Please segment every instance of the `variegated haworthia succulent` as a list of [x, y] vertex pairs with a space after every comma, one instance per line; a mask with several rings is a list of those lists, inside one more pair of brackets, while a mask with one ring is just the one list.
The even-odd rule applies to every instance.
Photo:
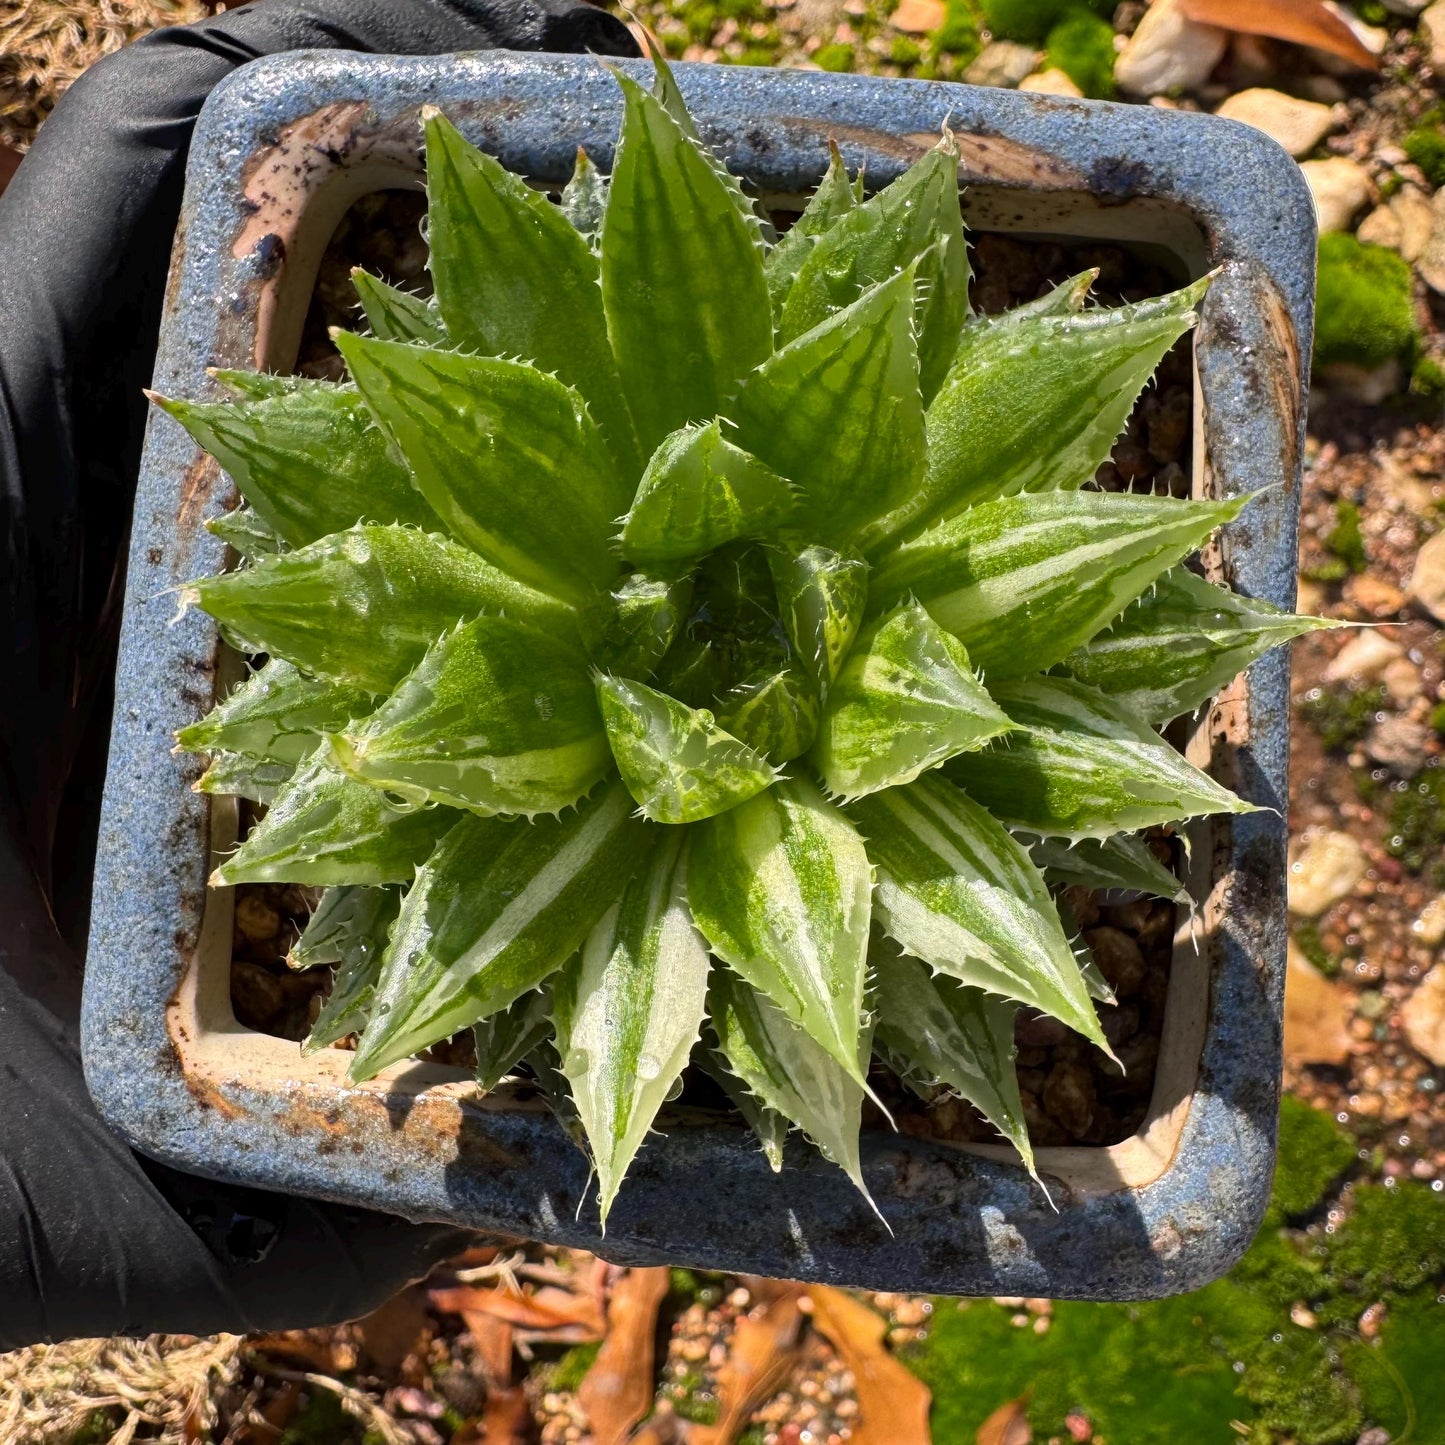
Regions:
[[597, 1165], [603, 1216], [690, 1059], [720, 1080], [778, 1168], [786, 1129], [797, 1125], [862, 1188], [858, 1126], [874, 1050], [910, 1084], [959, 1092], [1033, 1164], [1011, 1060], [1015, 1010], [1039, 1009], [1107, 1049], [1093, 1002], [1108, 992], [1075, 948], [1050, 891], [1070, 882], [1179, 893], [1138, 832], [1203, 814], [1250, 809], [1162, 740], [1155, 726], [1197, 706], [1264, 650], [1317, 624], [1220, 590], [1182, 565], [1244, 503], [1102, 493], [1088, 486], [1161, 357], [1191, 326], [1207, 282], [1132, 307], [1087, 308], [1088, 274], [998, 319], [972, 316], [952, 138], [866, 200], [837, 153], [803, 213], [780, 240], [694, 128], [664, 67], [653, 92], [619, 74], [624, 120], [610, 178], [583, 157], [559, 204], [468, 144], [440, 113], [425, 118], [433, 300], [357, 275], [369, 335], [337, 334], [347, 384], [219, 372], [237, 400], [160, 402], [230, 473], [248, 505], [214, 524], [246, 564], [194, 583], [193, 596], [238, 648], [270, 659], [179, 742], [211, 757], [200, 786], [268, 805], [215, 883], [286, 881], [328, 889], [292, 960], [338, 970], [308, 1048], [359, 1035], [350, 1071], [360, 1081], [466, 1028], [475, 1030], [479, 1082], [489, 1089], [525, 1058]]

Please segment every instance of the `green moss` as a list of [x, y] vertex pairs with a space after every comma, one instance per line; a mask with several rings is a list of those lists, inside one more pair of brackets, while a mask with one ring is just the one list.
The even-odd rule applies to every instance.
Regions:
[[892, 40], [890, 48], [890, 59], [892, 63], [901, 67], [911, 67], [921, 60], [923, 52], [920, 44], [909, 36], [899, 35]]
[[1351, 573], [1359, 573], [1365, 570], [1367, 562], [1360, 526], [1360, 513], [1356, 504], [1346, 499], [1339, 499], [1335, 505], [1335, 525], [1324, 539], [1324, 545], [1330, 553], [1344, 563]]
[[562, 1355], [553, 1366], [548, 1382], [549, 1388], [559, 1391], [574, 1391], [578, 1389], [595, 1360], [600, 1348], [600, 1341], [575, 1346]]
[[1359, 0], [1354, 6], [1355, 12], [1361, 20], [1368, 24], [1376, 26], [1385, 26], [1393, 23], [1390, 11], [1378, 0]]
[[854, 69], [854, 54], [852, 46], [836, 43], [823, 46], [811, 58], [821, 70], [837, 73], [850, 72]]
[[1430, 357], [1421, 355], [1416, 361], [1412, 371], [1410, 387], [1411, 394], [1433, 403], [1445, 396], [1445, 365]]
[[1385, 706], [1386, 692], [1382, 685], [1360, 690], [1339, 686], [1313, 689], [1305, 695], [1300, 704], [1300, 710], [1319, 736], [1327, 751], [1344, 751], [1364, 737], [1377, 713]]
[[1320, 365], [1342, 362], [1370, 367], [1413, 354], [1417, 335], [1410, 266], [1397, 253], [1383, 246], [1362, 243], [1345, 233], [1329, 233], [1319, 239], [1314, 360]]
[[1445, 797], [1445, 768], [1433, 766], [1424, 771], [1405, 789], [1395, 796], [1390, 812], [1391, 835], [1387, 841], [1388, 851], [1413, 873], [1429, 872], [1429, 877], [1445, 883]]
[[1321, 1202], [1330, 1186], [1349, 1168], [1355, 1157], [1355, 1144], [1327, 1114], [1288, 1096], [1282, 1100], [1279, 1127], [1279, 1162], [1275, 1177], [1271, 1207], [1283, 1218], [1297, 1218], [1310, 1212]]
[[1430, 724], [1432, 729], [1445, 736], [1445, 702], [1441, 702], [1430, 713]]
[[1411, 1293], [1428, 1284], [1435, 1285], [1445, 1274], [1445, 1196], [1411, 1180], [1394, 1187], [1368, 1183], [1355, 1188], [1351, 1211], [1333, 1235], [1327, 1237], [1325, 1273], [1335, 1290], [1356, 1297], [1359, 1308], [1388, 1296]]
[[992, 36], [1033, 44], [1041, 44], [1055, 27], [1081, 9], [1105, 17], [1113, 13], [1113, 0], [1093, 0], [1082, 7], [1079, 0], [979, 0], [984, 24]]
[[360, 1432], [355, 1419], [346, 1412], [336, 1394], [319, 1388], [311, 1392], [304, 1406], [280, 1437], [280, 1445], [338, 1445], [342, 1442], [356, 1439]]
[[1403, 148], [1411, 161], [1422, 170], [1432, 187], [1445, 186], [1445, 126], [1421, 126], [1407, 135], [1403, 142]]
[[1291, 924], [1291, 936], [1296, 945], [1313, 966], [1327, 978], [1334, 978], [1340, 973], [1341, 959], [1330, 953], [1324, 946], [1317, 922], [1313, 920], [1299, 920]]
[[964, 0], [947, 0], [944, 23], [934, 35], [933, 43], [936, 50], [952, 54], [965, 61], [970, 60], [979, 53], [983, 46], [973, 8]]
[[1102, 99], [1112, 98], [1115, 93], [1113, 27], [1108, 21], [1086, 10], [1076, 10], [1051, 29], [1047, 37], [1046, 59], [1049, 65], [1064, 71], [1087, 97]]
[[107, 1445], [114, 1435], [121, 1422], [115, 1413], [106, 1409], [96, 1409], [89, 1414], [84, 1421], [68, 1438], [67, 1445]]

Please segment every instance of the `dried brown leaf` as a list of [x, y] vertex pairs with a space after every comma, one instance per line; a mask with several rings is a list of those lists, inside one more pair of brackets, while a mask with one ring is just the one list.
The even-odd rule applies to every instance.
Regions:
[[271, 1333], [253, 1337], [247, 1341], [248, 1348], [255, 1353], [308, 1366], [322, 1374], [336, 1376], [352, 1371], [357, 1364], [355, 1348], [349, 1341], [320, 1331], [310, 1332], [297, 1330]]
[[1381, 63], [1360, 41], [1346, 22], [1315, 0], [1179, 0], [1180, 11], [1187, 19], [1240, 33], [1254, 34], [1322, 49], [1367, 70], [1378, 71]]
[[358, 1323], [362, 1350], [374, 1363], [387, 1370], [397, 1370], [408, 1357], [424, 1350], [431, 1333], [431, 1324], [422, 1290], [413, 1286], [402, 1290]]
[[511, 1385], [514, 1341], [512, 1325], [492, 1315], [474, 1311], [462, 1311], [462, 1318], [473, 1341], [480, 1367], [489, 1388], [504, 1389]]
[[604, 1323], [596, 1299], [590, 1294], [577, 1294], [552, 1286], [546, 1286], [534, 1292], [518, 1292], [503, 1286], [491, 1288], [460, 1285], [433, 1289], [428, 1293], [433, 1307], [443, 1312], [460, 1314], [470, 1312], [490, 1314], [515, 1326], [539, 1331], [570, 1330], [568, 1342], [602, 1338]]
[[1026, 1413], [1029, 1396], [1029, 1391], [1019, 1397], [1002, 1405], [989, 1416], [979, 1428], [975, 1437], [976, 1445], [1031, 1445], [1033, 1437]]
[[467, 1421], [453, 1433], [449, 1445], [524, 1445], [530, 1436], [532, 1423], [529, 1405], [523, 1388], [519, 1386], [511, 1389], [493, 1391], [489, 1396], [483, 1414]]
[[790, 1284], [762, 1308], [737, 1320], [728, 1359], [718, 1374], [719, 1419], [713, 1427], [697, 1427], [689, 1435], [689, 1445], [732, 1445], [755, 1409], [780, 1389], [792, 1372], [799, 1357], [798, 1341], [805, 1317], [799, 1303], [803, 1286]]
[[629, 1269], [613, 1287], [608, 1307], [606, 1335], [597, 1356], [578, 1389], [578, 1400], [590, 1419], [595, 1445], [619, 1445], [652, 1405], [655, 1395], [654, 1372], [654, 1347], [658, 1311], [669, 1286], [669, 1270], [665, 1267]]
[[886, 1320], [851, 1296], [828, 1286], [815, 1286], [808, 1290], [813, 1304], [813, 1326], [833, 1343], [847, 1368], [853, 1373], [860, 1417], [851, 1437], [854, 1445], [930, 1445], [929, 1414], [931, 1394], [925, 1385], [885, 1349]]

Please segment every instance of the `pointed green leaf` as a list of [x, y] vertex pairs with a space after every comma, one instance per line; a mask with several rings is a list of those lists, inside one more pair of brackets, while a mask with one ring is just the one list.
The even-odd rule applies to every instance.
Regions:
[[627, 76], [618, 75], [626, 102], [603, 231], [602, 292], [609, 332], [642, 446], [648, 453], [679, 426], [719, 415], [741, 377], [771, 354], [772, 328], [757, 225], [739, 211], [735, 191], [661, 104]]
[[379, 920], [395, 918], [401, 895], [392, 887], [340, 886], [326, 889], [311, 915], [301, 936], [292, 946], [286, 960], [288, 967], [298, 971], [340, 962], [353, 951], [357, 940], [375, 936]]
[[1194, 324], [1207, 279], [1163, 299], [1135, 307], [1101, 308], [1076, 314], [1036, 311], [1021, 320], [1002, 318], [965, 327], [952, 367], [928, 410], [928, 470], [921, 487], [870, 541], [870, 552], [879, 549], [884, 537], [896, 538], [982, 502], [1019, 492], [1078, 488], [1090, 481], [1118, 438], [1140, 392], [1169, 348]]
[[375, 1009], [351, 1067], [357, 1081], [505, 1008], [544, 981], [578, 949], [596, 921], [616, 899], [649, 847], [647, 825], [634, 818], [627, 792], [616, 783], [561, 817], [527, 821], [465, 816], [422, 867], [405, 898], [384, 963]]
[[650, 676], [679, 635], [693, 590], [690, 576], [670, 577], [635, 571], [610, 596], [587, 614], [583, 624], [588, 631], [590, 656], [596, 665], [604, 671]]
[[570, 607], [511, 578], [461, 546], [441, 537], [399, 527], [365, 526], [342, 532], [236, 572], [198, 580], [188, 589], [202, 608], [221, 623], [240, 650], [280, 657], [313, 674], [381, 694], [387, 693], [416, 666], [439, 635], [486, 610], [505, 612], [562, 637], [575, 635], [575, 614]]
[[769, 1110], [781, 1115], [801, 1128], [829, 1161], [841, 1168], [877, 1212], [862, 1175], [859, 1145], [863, 1088], [859, 1081], [868, 1041], [850, 1067], [845, 1067], [793, 1024], [767, 997], [725, 968], [713, 968], [709, 986], [708, 1013], [717, 1037], [718, 1049], [731, 1073]]
[[337, 762], [353, 777], [417, 803], [443, 803], [482, 814], [555, 813], [585, 795], [610, 769], [611, 757], [587, 667], [578, 648], [509, 617], [482, 616], [439, 638], [417, 668], [369, 718], [332, 741]]
[[303, 1054], [310, 1054], [366, 1027], [389, 933], [401, 903], [400, 889], [368, 889], [367, 906], [354, 910], [350, 926], [336, 942], [340, 955], [329, 995], [302, 1046]]
[[917, 298], [918, 348], [924, 397], [931, 397], [949, 368], [968, 310], [969, 271], [959, 204], [957, 146], [946, 140], [879, 192], [851, 210], [819, 237], [805, 258], [788, 293], [779, 324], [779, 340], [787, 344], [858, 299], [864, 292], [919, 261]]
[[213, 754], [208, 767], [194, 785], [195, 791], [212, 795], [240, 796], [254, 802], [269, 806], [293, 775], [296, 767], [294, 762], [259, 758], [248, 755], [223, 751]]
[[315, 749], [321, 734], [345, 728], [352, 719], [366, 716], [375, 705], [370, 693], [358, 687], [307, 677], [291, 664], [276, 657], [257, 670], [200, 721], [176, 733], [178, 744], [186, 750], [222, 750], [293, 764]]
[[995, 680], [1018, 677], [1052, 666], [1105, 627], [1157, 578], [1241, 511], [1249, 497], [1213, 502], [1097, 492], [1055, 492], [1019, 495], [984, 503], [904, 544], [873, 569], [869, 607], [876, 612], [912, 594], [944, 628], [962, 641], [991, 691]]
[[820, 706], [817, 694], [811, 682], [791, 666], [762, 677], [744, 682], [719, 701], [718, 722], [731, 734], [775, 763], [784, 763], [806, 752], [813, 744], [819, 722]]
[[434, 280], [438, 310], [455, 344], [478, 354], [529, 361], [580, 393], [625, 476], [636, 476], [642, 460], [604, 318], [598, 257], [559, 206], [465, 140], [446, 118], [433, 111], [426, 120], [429, 266]]
[[396, 288], [356, 266], [350, 273], [366, 320], [376, 338], [388, 341], [445, 346], [452, 344], [434, 302]]
[[877, 978], [878, 1013], [874, 1043], [900, 1073], [946, 1087], [972, 1104], [1015, 1147], [1031, 1175], [1035, 1170], [1014, 1063], [1014, 1022], [1018, 1004], [931, 972], [924, 963], [882, 946], [873, 955]]
[[1122, 706], [1149, 722], [1161, 723], [1198, 708], [1259, 657], [1271, 649], [1311, 630], [1349, 625], [1336, 620], [1292, 615], [1260, 599], [1246, 598], [1206, 581], [1183, 567], [1175, 567], [1161, 577], [1152, 590], [1132, 604], [1112, 626], [1063, 659], [1059, 669], [1113, 697]]
[[244, 559], [254, 560], [286, 550], [286, 543], [270, 525], [263, 521], [252, 506], [242, 505], [205, 523], [207, 530], [231, 547]]
[[829, 138], [829, 168], [796, 221], [782, 236], [765, 258], [765, 271], [775, 320], [781, 320], [784, 306], [798, 272], [819, 238], [858, 204], [841, 154], [835, 142]]
[[665, 694], [630, 679], [598, 676], [596, 689], [608, 740], [625, 784], [644, 815], [655, 822], [673, 824], [694, 822], [731, 809], [770, 786], [778, 774], [769, 761], [720, 727], [709, 711], [690, 708]]
[[1252, 812], [1256, 810], [1188, 762], [1141, 719], [1094, 689], [1065, 678], [1037, 678], [997, 685], [990, 691], [1017, 727], [984, 755], [960, 757], [948, 765], [949, 775], [1004, 823], [1028, 832], [1063, 838], [1097, 838], [1208, 814]]
[[291, 546], [302, 546], [361, 522], [400, 523], [436, 529], [438, 519], [403, 467], [392, 457], [357, 389], [350, 386], [318, 384], [257, 399], [212, 404], [154, 397], [220, 464], [261, 519]]
[[837, 547], [845, 544], [867, 523], [899, 507], [915, 490], [923, 473], [925, 437], [913, 319], [914, 271], [912, 267], [867, 291], [854, 302], [780, 350], [746, 378], [725, 412], [734, 425], [733, 440], [798, 487], [799, 505], [793, 525], [806, 536]]
[[223, 385], [244, 397], [252, 399], [262, 399], [299, 391], [324, 389], [332, 384], [313, 378], [295, 375], [222, 368], [207, 368], [208, 374]]
[[1009, 718], [995, 705], [971, 668], [967, 651], [916, 603], [908, 603], [887, 616], [854, 646], [830, 691], [812, 760], [830, 793], [848, 799], [906, 783], [958, 753], [973, 750], [1010, 729]]
[[577, 600], [612, 584], [619, 569], [609, 547], [615, 519], [627, 504], [628, 491], [578, 393], [528, 364], [337, 333], [336, 342], [371, 411], [406, 456], [419, 488], [453, 536], [511, 575], [547, 592]]
[[877, 868], [875, 905], [882, 929], [908, 953], [963, 983], [1024, 1003], [1057, 1019], [1107, 1049], [1079, 969], [1044, 880], [1025, 849], [985, 809], [939, 775], [927, 774], [914, 783], [866, 797], [847, 809], [867, 840], [868, 853]]
[[1084, 307], [1090, 290], [1100, 273], [1097, 267], [1072, 276], [1034, 300], [1022, 303], [999, 315], [971, 318], [969, 325], [984, 327], [1000, 324], [1015, 324], [1038, 317], [1060, 317], [1078, 314]]
[[622, 554], [646, 567], [694, 560], [740, 539], [771, 538], [795, 508], [792, 487], [767, 466], [723, 438], [718, 421], [686, 427], [666, 438], [650, 460], [620, 534]]
[[478, 1085], [486, 1092], [494, 1090], [504, 1077], [512, 1073], [520, 1061], [552, 1034], [551, 999], [546, 990], [538, 989], [522, 995], [506, 1008], [473, 1025]]
[[213, 885], [265, 882], [286, 882], [314, 886], [408, 882], [441, 836], [456, 823], [458, 815], [450, 809], [397, 808], [381, 792], [351, 779], [333, 768], [324, 745], [303, 762], [234, 854], [212, 876]]
[[1081, 839], [1072, 843], [1060, 838], [1040, 838], [1028, 844], [1033, 860], [1051, 882], [1100, 890], [1136, 890], [1152, 896], [1185, 902], [1189, 896], [1183, 884], [1156, 856], [1143, 837], [1134, 834], [1120, 833], [1103, 839]]
[[593, 249], [597, 249], [607, 201], [608, 187], [607, 179], [598, 169], [584, 150], [578, 147], [573, 174], [560, 195], [560, 208], [562, 213]]
[[793, 778], [695, 829], [688, 895], [694, 918], [715, 953], [770, 999], [863, 1085], [859, 1043], [862, 1026], [872, 872], [863, 840], [852, 823], [805, 779]]
[[731, 1070], [725, 1058], [716, 1047], [716, 1034], [710, 1027], [705, 1034], [710, 1046], [701, 1051], [697, 1061], [702, 1070], [718, 1084], [734, 1107], [743, 1117], [754, 1134], [773, 1172], [779, 1173], [783, 1166], [786, 1138], [790, 1125], [784, 1116], [761, 1101]]
[[868, 564], [819, 546], [811, 546], [795, 554], [769, 553], [769, 559], [784, 627], [795, 653], [823, 696], [834, 681], [860, 629], [868, 601]]
[[599, 1179], [600, 1209], [603, 1223], [630, 1164], [687, 1062], [704, 1016], [710, 956], [693, 925], [686, 903], [686, 839], [682, 830], [670, 830], [657, 845], [646, 868], [635, 876], [622, 896], [592, 929], [579, 958], [562, 969], [553, 982], [557, 1048], [588, 1138]]

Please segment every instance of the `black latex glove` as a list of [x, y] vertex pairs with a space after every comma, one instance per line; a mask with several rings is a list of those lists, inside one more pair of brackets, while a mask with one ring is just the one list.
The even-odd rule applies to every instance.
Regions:
[[0, 1350], [77, 1335], [233, 1331], [317, 1324], [360, 1315], [464, 1241], [459, 1231], [207, 1183], [140, 1160], [100, 1122], [84, 1086], [75, 1040], [88, 879], [98, 789], [93, 764], [104, 742], [123, 559], [163, 291], [191, 129], [208, 91], [236, 67], [263, 55], [307, 47], [421, 53], [498, 48], [637, 54], [629, 32], [611, 15], [566, 0], [262, 0], [192, 26], [158, 31], [86, 72], [49, 119], [0, 202], [0, 900]]

